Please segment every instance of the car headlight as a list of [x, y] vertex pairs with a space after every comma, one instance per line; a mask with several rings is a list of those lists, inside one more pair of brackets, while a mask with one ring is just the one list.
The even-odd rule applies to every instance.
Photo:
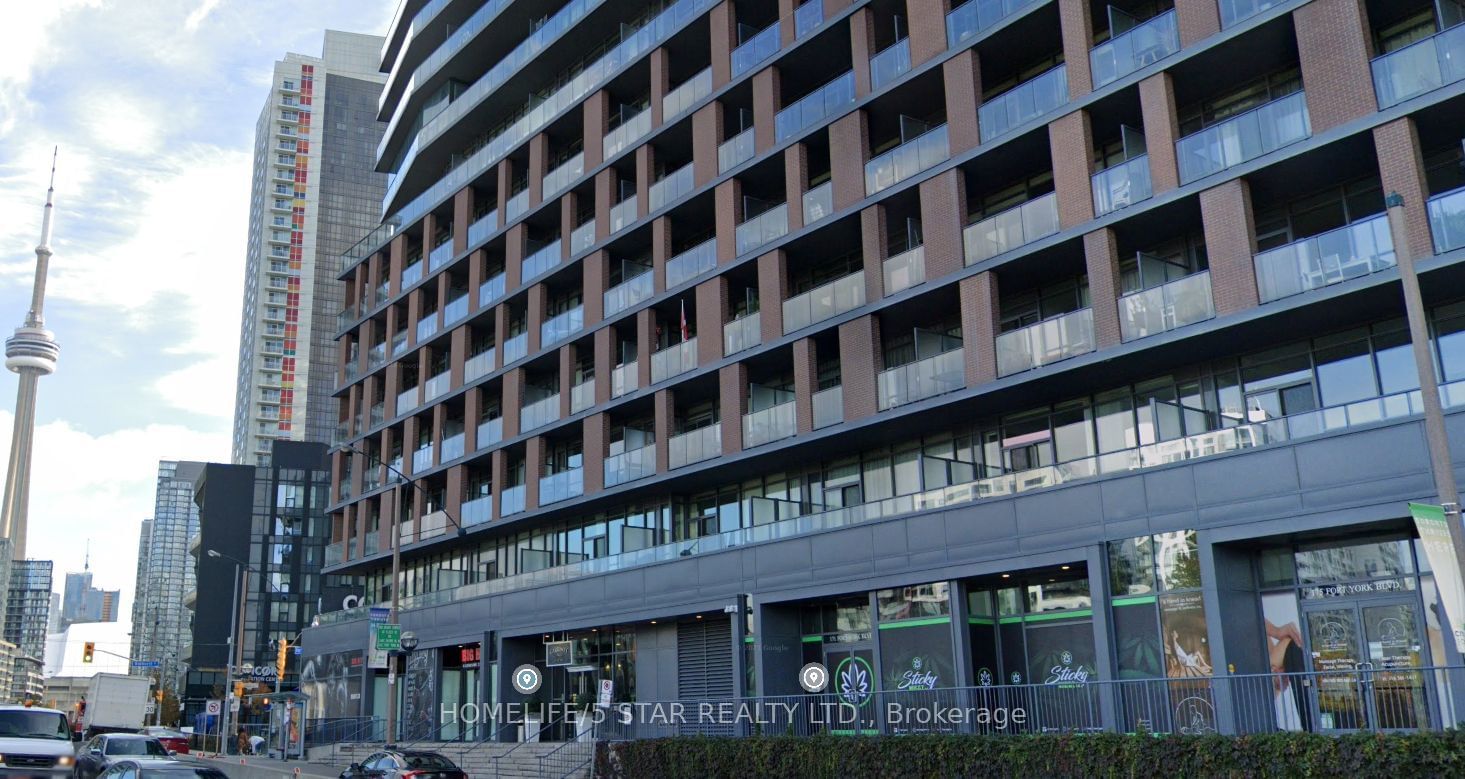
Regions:
[[75, 761], [74, 757], [63, 755], [58, 758], [57, 762], [57, 766], [62, 767], [67, 767], [73, 765]]

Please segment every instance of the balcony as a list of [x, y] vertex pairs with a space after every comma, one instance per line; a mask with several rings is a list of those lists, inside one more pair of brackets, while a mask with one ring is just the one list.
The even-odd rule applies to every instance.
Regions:
[[656, 458], [655, 445], [649, 445], [639, 448], [626, 451], [620, 454], [607, 457], [604, 463], [604, 484], [607, 488], [648, 477], [655, 474]]
[[593, 218], [578, 226], [570, 234], [570, 249], [571, 255], [576, 255], [588, 249], [595, 244], [596, 224]]
[[777, 142], [781, 143], [796, 137], [809, 128], [833, 117], [856, 100], [854, 74], [852, 69], [836, 77], [778, 112], [775, 116], [775, 133]]
[[527, 355], [527, 333], [520, 333], [509, 338], [502, 343], [503, 360], [503, 364], [506, 365], [523, 358]]
[[583, 151], [569, 158], [553, 170], [543, 176], [542, 183], [542, 200], [547, 201], [551, 199], [567, 188], [584, 173], [584, 155]]
[[667, 93], [663, 98], [663, 124], [668, 124], [698, 102], [711, 94], [713, 81], [712, 76], [712, 69], [710, 66]]
[[1251, 17], [1285, 1], [1286, 0], [1219, 0], [1218, 4], [1222, 29], [1226, 28], [1238, 22]]
[[609, 215], [609, 231], [612, 236], [634, 223], [637, 218], [637, 196], [633, 194], [610, 208]]
[[505, 204], [504, 211], [504, 219], [505, 225], [527, 212], [529, 205], [529, 190], [525, 188], [510, 196]]
[[814, 393], [812, 397], [813, 421], [813, 429], [819, 429], [843, 422], [843, 400], [842, 385], [837, 385]]
[[989, 142], [1011, 131], [1019, 126], [1043, 116], [1065, 104], [1068, 100], [1068, 88], [1065, 65], [1060, 65], [981, 104], [978, 109], [979, 129], [982, 142]]
[[651, 382], [655, 384], [694, 369], [697, 364], [696, 337], [651, 354]]
[[417, 474], [432, 468], [434, 453], [434, 448], [431, 444], [415, 449], [412, 455], [412, 473]]
[[584, 312], [583, 305], [578, 305], [544, 321], [541, 325], [541, 349], [570, 337], [584, 328]]
[[909, 38], [903, 38], [870, 58], [869, 63], [872, 91], [877, 91], [896, 80], [911, 69], [911, 59]]
[[363, 556], [370, 556], [382, 551], [380, 547], [381, 544], [379, 532], [375, 530], [368, 530], [364, 536], [363, 543]]
[[396, 414], [400, 416], [409, 412], [416, 408], [419, 404], [419, 387], [413, 387], [398, 394], [396, 402]]
[[353, 305], [349, 305], [337, 314], [337, 330], [343, 330], [352, 323], [359, 317], [359, 310], [357, 306]]
[[755, 151], [755, 143], [754, 128], [750, 127], [719, 145], [718, 150], [719, 174], [725, 173], [752, 158]]
[[1458, 81], [1465, 79], [1465, 25], [1457, 24], [1435, 35], [1375, 59], [1372, 64], [1373, 77], [1378, 104], [1381, 109], [1393, 106], [1419, 95]]
[[779, 23], [776, 21], [748, 39], [731, 52], [731, 78], [735, 80], [761, 62], [780, 50], [780, 36]]
[[1443, 253], [1465, 246], [1465, 187], [1433, 196], [1428, 202], [1429, 220], [1436, 253]]
[[417, 340], [420, 342], [429, 339], [438, 332], [439, 327], [437, 313], [434, 311], [426, 315], [417, 322], [416, 329]]
[[559, 239], [555, 239], [537, 249], [523, 259], [521, 266], [521, 281], [527, 281], [537, 277], [559, 265], [562, 260], [561, 244]]
[[461, 431], [444, 437], [441, 446], [441, 462], [447, 462], [457, 459], [463, 456], [465, 452], [465, 433]]
[[505, 517], [522, 512], [525, 510], [526, 487], [521, 484], [504, 489], [500, 497], [500, 514]]
[[1123, 341], [1127, 342], [1213, 318], [1215, 315], [1209, 271], [1203, 271], [1148, 289], [1119, 297], [1120, 328]]
[[692, 163], [688, 163], [650, 186], [648, 193], [649, 210], [654, 212], [677, 200], [692, 190], [694, 182]]
[[520, 434], [556, 422], [560, 417], [560, 394], [556, 393], [526, 404], [522, 408], [520, 414]]
[[539, 478], [539, 505], [543, 506], [577, 497], [583, 494], [583, 468], [577, 467]]
[[489, 522], [493, 519], [492, 504], [492, 494], [477, 497], [463, 501], [460, 508], [459, 517], [464, 527], [470, 527]]
[[785, 335], [859, 307], [866, 303], [864, 271], [858, 271], [783, 301], [783, 331]]
[[452, 326], [468, 316], [469, 304], [469, 296], [465, 293], [449, 301], [445, 306], [443, 310], [443, 318], [446, 326]]
[[388, 298], [390, 286], [389, 280], [384, 279], [374, 288], [373, 305], [378, 306], [385, 304]]
[[947, 126], [943, 124], [928, 131], [867, 162], [865, 166], [865, 182], [867, 195], [872, 195], [909, 178], [944, 161], [949, 158], [949, 150]]
[[729, 356], [761, 344], [761, 319], [760, 312], [753, 312], [725, 324], [723, 329], [724, 341], [724, 355]]
[[824, 183], [805, 192], [802, 197], [803, 221], [806, 226], [833, 214], [832, 180]]
[[922, 283], [926, 280], [924, 256], [924, 246], [921, 245], [889, 258], [883, 262], [884, 295], [889, 296]]
[[1059, 226], [1055, 193], [1049, 193], [986, 218], [963, 229], [965, 264], [969, 266], [1002, 254], [1058, 232]]
[[422, 403], [425, 404], [447, 393], [450, 387], [451, 376], [449, 371], [443, 371], [427, 380], [422, 386]]
[[651, 112], [649, 108], [645, 108], [635, 115], [626, 119], [603, 137], [603, 160], [609, 160], [631, 146], [651, 131]]
[[1290, 144], [1304, 140], [1310, 136], [1310, 125], [1304, 93], [1300, 91], [1262, 105], [1177, 141], [1176, 148], [1181, 183], [1186, 184], [1257, 158]]
[[615, 366], [611, 374], [611, 398], [617, 398], [636, 390], [639, 382], [638, 365], [635, 361]]
[[496, 417], [491, 419], [480, 422], [477, 427], [476, 442], [476, 447], [479, 451], [502, 441], [502, 429], [503, 421], [502, 417]]
[[1152, 196], [1152, 190], [1148, 155], [1141, 155], [1094, 174], [1091, 179], [1094, 204], [1097, 217], [1145, 200]]
[[466, 360], [464, 370], [464, 384], [469, 383], [489, 374], [493, 369], [495, 358], [495, 347], [490, 347], [482, 352], [473, 355]]
[[625, 310], [649, 298], [654, 295], [653, 273], [648, 267], [645, 271], [603, 292], [604, 308], [604, 316], [608, 318]]
[[1039, 322], [1030, 326], [999, 334], [996, 339], [998, 376], [1006, 376], [1050, 364], [1095, 350], [1095, 343], [1092, 310], [1085, 308]]
[[740, 255], [754, 250], [785, 235], [788, 229], [787, 210], [787, 202], [777, 205], [737, 225], [735, 229], [736, 251]]
[[367, 367], [369, 371], [385, 363], [387, 355], [387, 344], [384, 342], [375, 344], [367, 350]]
[[717, 261], [716, 252], [716, 238], [712, 238], [683, 252], [668, 260], [665, 271], [667, 289], [674, 288], [685, 282], [697, 277], [714, 269]]
[[343, 563], [347, 559], [345, 553], [347, 542], [336, 542], [326, 545], [325, 552], [324, 562], [325, 566], [329, 566]]
[[1180, 44], [1175, 10], [1171, 9], [1129, 29], [1092, 49], [1090, 53], [1091, 70], [1095, 90], [1173, 54], [1179, 50]]
[[883, 371], [878, 376], [878, 408], [882, 411], [961, 389], [965, 387], [964, 349], [960, 347], [943, 353]]
[[505, 272], [500, 272], [482, 283], [479, 288], [479, 308], [486, 308], [494, 302], [504, 297], [506, 290], [506, 276]]
[[1263, 303], [1339, 283], [1393, 267], [1396, 262], [1387, 215], [1381, 214], [1374, 217], [1258, 254], [1254, 258], [1259, 298]]
[[791, 437], [796, 433], [795, 402], [791, 399], [762, 410], [743, 415], [743, 448], [748, 449]]
[[404, 290], [421, 280], [423, 273], [423, 265], [420, 255], [412, 260], [402, 269], [400, 289]]
[[946, 27], [948, 48], [955, 49], [968, 40], [975, 37], [1009, 16], [1026, 7], [1043, 0], [971, 0], [949, 12], [946, 17]]
[[572, 386], [570, 393], [570, 413], [574, 414], [589, 408], [594, 404], [595, 386], [595, 380], [591, 378], [583, 382]]
[[487, 212], [471, 224], [468, 231], [468, 242], [470, 246], [481, 244], [497, 230], [498, 212], [496, 208]]
[[710, 425], [673, 436], [668, 439], [669, 460], [669, 469], [674, 469], [720, 456], [722, 452], [721, 433], [721, 425], [716, 422]]
[[454, 256], [453, 243], [451, 238], [436, 247], [428, 254], [428, 269], [434, 271], [444, 266], [450, 262]]

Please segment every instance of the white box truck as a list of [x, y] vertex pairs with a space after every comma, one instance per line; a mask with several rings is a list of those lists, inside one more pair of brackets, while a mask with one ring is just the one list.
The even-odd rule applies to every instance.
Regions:
[[151, 679], [147, 677], [108, 673], [99, 673], [92, 677], [86, 699], [86, 704], [82, 722], [84, 738], [88, 738], [99, 733], [120, 732], [136, 732], [145, 726], [146, 707], [151, 688]]

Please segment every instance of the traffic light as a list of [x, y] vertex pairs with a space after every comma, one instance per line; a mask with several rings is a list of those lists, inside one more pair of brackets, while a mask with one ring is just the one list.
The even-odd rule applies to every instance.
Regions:
[[244, 694], [245, 683], [241, 681], [235, 681], [234, 686], [233, 695], [236, 700], [241, 700]]
[[85, 642], [82, 661], [84, 663], [92, 663], [94, 659], [95, 647], [95, 642]]
[[287, 659], [287, 653], [289, 645], [288, 639], [280, 638], [278, 641], [277, 664], [276, 663], [277, 678], [283, 682], [286, 671]]

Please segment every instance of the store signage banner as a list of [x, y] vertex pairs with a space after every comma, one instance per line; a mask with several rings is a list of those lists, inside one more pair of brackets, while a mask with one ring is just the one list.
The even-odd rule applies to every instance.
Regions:
[[1410, 502], [1409, 506], [1427, 558], [1433, 571], [1441, 600], [1450, 623], [1457, 649], [1465, 654], [1465, 583], [1450, 535], [1445, 513], [1442, 506]]

